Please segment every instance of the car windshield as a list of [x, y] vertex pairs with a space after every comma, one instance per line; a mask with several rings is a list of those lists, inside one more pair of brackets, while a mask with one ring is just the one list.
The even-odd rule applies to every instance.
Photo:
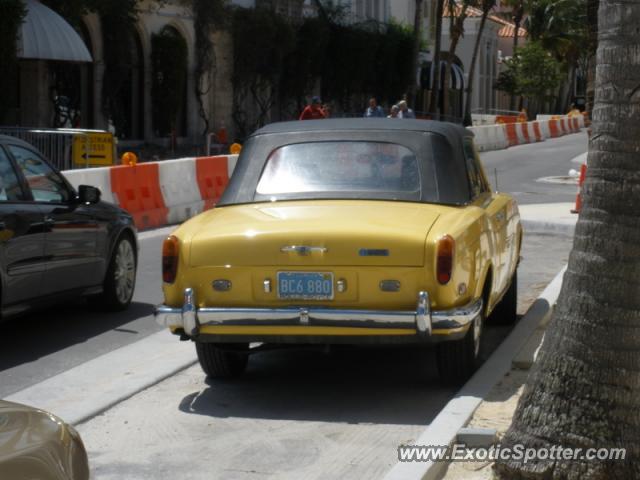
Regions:
[[255, 192], [260, 195], [270, 196], [274, 199], [295, 197], [297, 193], [307, 198], [312, 194], [334, 196], [344, 192], [358, 193], [367, 198], [373, 198], [397, 196], [407, 200], [419, 200], [421, 196], [421, 185], [417, 158], [415, 154], [405, 146], [392, 143], [365, 141], [322, 141], [287, 145], [276, 149], [269, 155]]

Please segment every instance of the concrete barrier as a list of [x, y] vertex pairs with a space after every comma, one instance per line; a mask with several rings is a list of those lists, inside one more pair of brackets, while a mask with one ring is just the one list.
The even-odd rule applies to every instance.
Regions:
[[193, 187], [197, 182], [195, 163], [195, 158], [186, 158], [182, 159], [159, 162], [160, 178], [160, 187], [165, 202], [168, 207], [167, 224], [173, 224], [180, 223], [202, 212], [205, 204], [198, 189]]
[[[189, 158], [144, 163], [133, 166], [106, 167], [72, 170], [63, 172], [73, 186], [92, 185], [99, 188], [105, 201], [117, 204], [132, 214], [139, 229], [153, 228], [180, 223], [202, 212], [215, 206], [227, 185], [237, 163], [237, 154], [224, 156]], [[475, 142], [479, 151], [491, 151], [541, 141], [577, 131], [584, 127], [584, 116], [541, 119], [534, 122], [512, 123], [476, 126], [469, 128], [475, 135]]]
[[139, 230], [180, 223], [215, 205], [227, 184], [236, 164], [237, 155], [214, 157], [190, 158], [143, 163], [133, 166], [104, 167], [63, 171], [64, 175], [76, 189], [80, 185], [90, 185], [98, 187], [101, 191], [103, 200], [118, 205], [131, 213]]
[[117, 203], [112, 195], [111, 184], [110, 167], [100, 167], [98, 168], [92, 168], [72, 170], [65, 171], [63, 172], [68, 181], [77, 189], [79, 185], [89, 185], [97, 187], [101, 190], [103, 200], [112, 203]]
[[503, 123], [499, 125], [490, 125], [474, 127], [470, 127], [470, 130], [474, 132], [475, 138], [475, 144], [479, 151], [487, 151], [504, 149], [509, 146], [506, 133], [506, 127]]

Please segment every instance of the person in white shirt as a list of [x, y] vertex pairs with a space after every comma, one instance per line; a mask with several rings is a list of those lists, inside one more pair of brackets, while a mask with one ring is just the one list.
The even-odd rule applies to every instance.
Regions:
[[416, 119], [415, 114], [412, 109], [409, 108], [407, 102], [403, 100], [398, 103], [399, 110], [398, 118], [409, 119]]

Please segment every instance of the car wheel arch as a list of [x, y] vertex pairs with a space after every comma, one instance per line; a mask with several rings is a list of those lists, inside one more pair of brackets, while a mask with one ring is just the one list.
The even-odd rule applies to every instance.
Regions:
[[[135, 260], [137, 266], [138, 258], [138, 244], [136, 239], [136, 235], [132, 229], [127, 227], [123, 227], [114, 237], [114, 241], [110, 242], [109, 249], [109, 253], [106, 258], [109, 263], [115, 253], [115, 249], [118, 244], [122, 238], [128, 238], [132, 242]], [[108, 273], [105, 269], [105, 275]]]

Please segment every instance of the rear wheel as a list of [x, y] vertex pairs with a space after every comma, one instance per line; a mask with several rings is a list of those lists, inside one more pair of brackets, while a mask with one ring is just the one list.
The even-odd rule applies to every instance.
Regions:
[[198, 359], [202, 369], [210, 378], [234, 378], [243, 374], [246, 369], [248, 362], [248, 344], [219, 344], [200, 342], [196, 342], [196, 350]]
[[479, 362], [479, 358], [484, 319], [484, 307], [481, 312], [471, 325], [465, 337], [459, 340], [444, 342], [438, 345], [436, 353], [438, 370], [441, 382], [446, 385], [451, 385], [456, 386], [460, 385], [470, 378], [477, 368]]
[[517, 290], [518, 292], [517, 269], [513, 275], [511, 283], [507, 291], [501, 301], [496, 306], [489, 319], [490, 323], [497, 325], [510, 325], [515, 323], [517, 319]]

